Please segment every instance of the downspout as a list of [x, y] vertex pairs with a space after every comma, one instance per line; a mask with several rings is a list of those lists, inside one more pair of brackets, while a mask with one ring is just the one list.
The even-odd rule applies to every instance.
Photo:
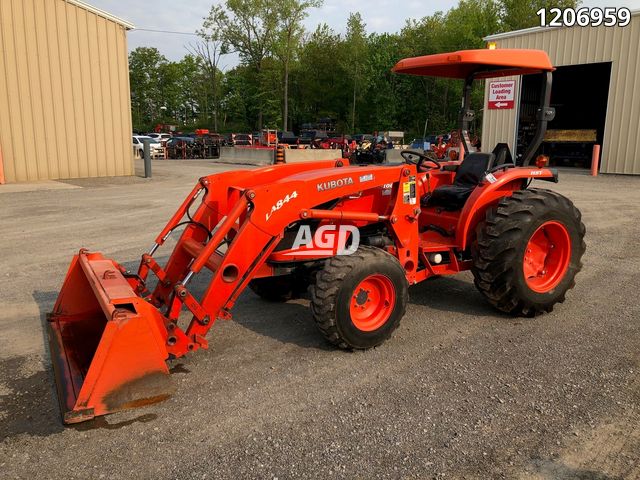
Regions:
[[6, 183], [5, 178], [4, 171], [3, 160], [2, 149], [0, 145], [0, 185], [1, 185]]

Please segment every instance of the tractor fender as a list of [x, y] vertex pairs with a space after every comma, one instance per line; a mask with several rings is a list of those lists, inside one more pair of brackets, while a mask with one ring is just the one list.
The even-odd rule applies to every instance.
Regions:
[[456, 229], [456, 244], [460, 245], [460, 250], [465, 250], [473, 239], [476, 227], [485, 217], [487, 208], [497, 204], [501, 197], [511, 196], [514, 191], [526, 188], [526, 183], [531, 179], [538, 179], [558, 183], [558, 173], [556, 169], [545, 168], [517, 167], [494, 174], [495, 181], [491, 182], [485, 179], [476, 187], [466, 202], [461, 212]]

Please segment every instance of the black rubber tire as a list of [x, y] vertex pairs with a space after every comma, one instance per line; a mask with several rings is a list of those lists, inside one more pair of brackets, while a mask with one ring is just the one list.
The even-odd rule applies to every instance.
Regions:
[[[405, 312], [408, 299], [408, 284], [403, 267], [394, 256], [378, 248], [361, 245], [354, 254], [333, 257], [325, 261], [324, 268], [317, 273], [314, 284], [310, 287], [312, 315], [321, 332], [330, 344], [344, 349], [367, 349], [379, 345], [389, 338], [398, 325]], [[350, 316], [350, 301], [355, 289], [361, 281], [372, 274], [382, 274], [391, 281], [395, 289], [396, 301], [391, 314], [385, 323], [376, 330], [365, 332], [355, 327]]]
[[250, 289], [257, 295], [263, 299], [272, 302], [285, 302], [292, 299], [297, 298], [306, 290], [306, 285], [302, 285], [294, 280], [293, 275], [283, 275], [279, 276], [254, 279], [249, 282]]
[[[528, 189], [514, 192], [512, 196], [501, 199], [497, 206], [487, 211], [485, 221], [480, 223], [477, 228], [477, 239], [472, 248], [473, 262], [472, 270], [477, 288], [495, 308], [503, 312], [516, 316], [532, 317], [545, 312], [551, 312], [555, 304], [564, 302], [566, 292], [575, 286], [575, 277], [582, 267], [581, 259], [586, 249], [584, 238], [586, 230], [581, 220], [581, 214], [569, 199], [553, 191], [542, 189]], [[571, 244], [571, 255], [567, 271], [558, 285], [548, 292], [540, 293], [531, 290], [526, 283], [523, 271], [523, 260], [527, 243], [539, 226], [552, 219], [563, 224], [568, 231]]]

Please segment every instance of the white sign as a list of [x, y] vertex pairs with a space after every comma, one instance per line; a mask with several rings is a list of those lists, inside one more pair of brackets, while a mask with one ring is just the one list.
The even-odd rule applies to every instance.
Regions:
[[515, 84], [515, 80], [503, 80], [501, 81], [491, 81], [489, 84], [489, 90], [488, 109], [514, 109]]

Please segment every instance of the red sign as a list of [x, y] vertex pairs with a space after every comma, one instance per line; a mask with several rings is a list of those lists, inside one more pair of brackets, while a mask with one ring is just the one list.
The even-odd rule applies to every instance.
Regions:
[[500, 109], [502, 110], [514, 108], [515, 80], [505, 80], [501, 81], [491, 81], [489, 84], [489, 88], [488, 109]]

